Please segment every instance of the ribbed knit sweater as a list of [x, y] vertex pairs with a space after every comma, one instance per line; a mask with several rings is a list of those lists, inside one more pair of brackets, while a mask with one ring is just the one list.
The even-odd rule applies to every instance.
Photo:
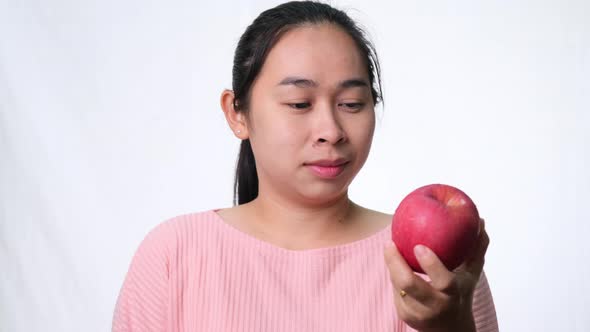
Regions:
[[[398, 332], [414, 331], [397, 317], [394, 303], [393, 290], [383, 253], [384, 245], [391, 240], [391, 225], [367, 237], [354, 242], [330, 247], [305, 250], [288, 250], [256, 238], [228, 224], [217, 214], [215, 209], [174, 217], [159, 224], [148, 233], [135, 253], [117, 299], [112, 326], [113, 332], [150, 331], [178, 332], [182, 331], [329, 332], [355, 331]], [[493, 332], [498, 330], [494, 304], [485, 274], [482, 273], [474, 295], [473, 312], [478, 332]]]

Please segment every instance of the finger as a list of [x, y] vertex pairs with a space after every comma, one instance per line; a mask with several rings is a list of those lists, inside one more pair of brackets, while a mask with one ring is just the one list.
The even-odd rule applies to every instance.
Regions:
[[414, 249], [414, 253], [421, 267], [431, 280], [431, 284], [434, 289], [441, 291], [447, 291], [451, 289], [453, 285], [454, 275], [452, 271], [449, 271], [435, 253], [427, 247], [423, 245], [416, 245]]
[[421, 302], [429, 303], [432, 299], [435, 291], [429, 283], [414, 273], [398, 250], [394, 243], [393, 243], [385, 249], [385, 259], [390, 273], [390, 277], [396, 294], [401, 300], [400, 291], [403, 290], [408, 294], [403, 298], [411, 297]]
[[483, 248], [481, 246], [485, 244], [485, 238], [487, 234], [485, 230], [485, 223], [484, 219], [480, 218], [480, 225], [476, 242], [470, 252], [467, 256], [462, 267], [463, 267], [467, 264], [473, 261], [476, 261], [481, 256], [481, 252]]
[[479, 275], [479, 274], [483, 268], [485, 261], [485, 255], [489, 246], [490, 240], [488, 235], [485, 229], [485, 224], [482, 218], [482, 227], [478, 241], [475, 249], [473, 254], [465, 263], [464, 269], [469, 272], [475, 275]]
[[[418, 300], [409, 295], [402, 297], [398, 295], [394, 297], [394, 302], [397, 312], [399, 318], [411, 326], [417, 327], [424, 324], [425, 318], [431, 317], [433, 313], [437, 311], [440, 306], [441, 305], [434, 302], [426, 303]], [[439, 300], [439, 303], [448, 300], [448, 295], [446, 299]], [[441, 297], [446, 295], [441, 293]]]

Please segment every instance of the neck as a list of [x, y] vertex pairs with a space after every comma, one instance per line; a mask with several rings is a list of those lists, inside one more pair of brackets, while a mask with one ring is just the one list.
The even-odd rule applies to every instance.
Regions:
[[272, 198], [260, 196], [248, 204], [257, 228], [272, 242], [283, 247], [297, 249], [321, 246], [332, 241], [342, 235], [349, 227], [352, 214], [356, 207], [346, 194], [334, 200], [320, 205], [310, 206]]

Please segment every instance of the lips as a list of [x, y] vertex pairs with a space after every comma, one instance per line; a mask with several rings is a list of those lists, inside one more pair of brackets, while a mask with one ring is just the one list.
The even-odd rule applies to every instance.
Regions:
[[348, 160], [342, 159], [337, 159], [333, 160], [318, 160], [305, 164], [312, 173], [317, 176], [324, 179], [330, 179], [335, 178], [341, 174], [348, 163]]
[[333, 167], [340, 166], [348, 162], [346, 159], [342, 158], [337, 158], [339, 159], [332, 160], [326, 159], [318, 160], [306, 163], [304, 164], [310, 166]]

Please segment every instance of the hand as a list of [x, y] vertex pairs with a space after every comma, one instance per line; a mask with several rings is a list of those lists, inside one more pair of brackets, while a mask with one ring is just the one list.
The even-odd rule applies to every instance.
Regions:
[[[476, 332], [471, 308], [474, 290], [483, 269], [485, 253], [489, 244], [489, 238], [485, 230], [484, 220], [480, 219], [482, 224], [477, 246], [472, 255], [462, 264], [453, 271], [449, 271], [439, 259], [434, 252], [424, 246], [416, 246], [415, 253], [420, 265], [427, 275], [415, 273], [408, 265], [397, 249], [394, 244], [385, 249], [384, 253], [394, 291], [393, 295], [398, 317], [411, 327], [421, 332], [444, 332], [448, 331], [459, 332]], [[402, 289], [406, 294], [403, 298], [400, 293]]]

